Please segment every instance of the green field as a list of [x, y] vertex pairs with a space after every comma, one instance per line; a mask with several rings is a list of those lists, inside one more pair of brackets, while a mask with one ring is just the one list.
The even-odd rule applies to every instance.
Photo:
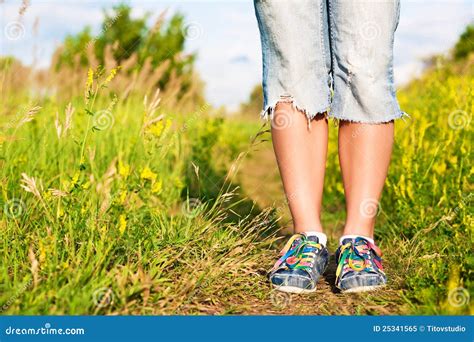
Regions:
[[[158, 92], [151, 86], [147, 90], [129, 89], [122, 69], [106, 67], [103, 73], [96, 68], [77, 70], [80, 86], [45, 94], [28, 88], [28, 80], [17, 81], [24, 70], [15, 63], [4, 61], [1, 67], [0, 196], [0, 309], [4, 314], [473, 314], [473, 264], [472, 177], [474, 169], [471, 163], [472, 117], [474, 110], [474, 60], [472, 56], [460, 62], [440, 58], [422, 76], [397, 92], [402, 108], [410, 115], [409, 119], [397, 121], [394, 154], [378, 216], [376, 238], [384, 253], [389, 285], [386, 290], [367, 294], [342, 295], [334, 291], [334, 275], [329, 273], [321, 279], [318, 291], [310, 296], [286, 295], [274, 292], [266, 281], [266, 272], [272, 265], [283, 242], [280, 232], [291, 227], [271, 147], [268, 127], [258, 120], [258, 112], [230, 118], [198, 98], [189, 89], [188, 96], [177, 96], [175, 89], [179, 77]], [[330, 240], [330, 251], [334, 252], [344, 218], [344, 197], [337, 156], [337, 128], [331, 123], [323, 218]]]

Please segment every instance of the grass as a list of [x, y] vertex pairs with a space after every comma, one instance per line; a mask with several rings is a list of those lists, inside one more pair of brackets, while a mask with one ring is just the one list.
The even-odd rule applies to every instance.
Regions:
[[[386, 291], [360, 295], [343, 295], [332, 292], [333, 275], [327, 274], [316, 294], [307, 297], [282, 295], [271, 290], [264, 277], [282, 243], [276, 239], [278, 229], [288, 227], [286, 208], [270, 146], [268, 132], [261, 131], [261, 121], [219, 117], [209, 105], [189, 103], [168, 107], [159, 103], [171, 90], [164, 93], [149, 93], [145, 102], [142, 96], [114, 94], [109, 88], [115, 71], [102, 75], [90, 71], [84, 91], [65, 101], [51, 96], [36, 97], [9, 86], [7, 77], [2, 80], [2, 126], [0, 134], [0, 181], [2, 212], [0, 223], [0, 307], [3, 314], [247, 314], [255, 313], [342, 314], [473, 314], [469, 298], [473, 296], [472, 215], [471, 206], [473, 169], [470, 160], [472, 133], [470, 122], [474, 107], [473, 59], [461, 64], [448, 63], [432, 68], [398, 94], [402, 106], [412, 119], [398, 122], [393, 160], [378, 216], [377, 239], [385, 253], [390, 285]], [[336, 153], [336, 128], [331, 130], [323, 219], [328, 231], [332, 251], [343, 223], [344, 198]]]

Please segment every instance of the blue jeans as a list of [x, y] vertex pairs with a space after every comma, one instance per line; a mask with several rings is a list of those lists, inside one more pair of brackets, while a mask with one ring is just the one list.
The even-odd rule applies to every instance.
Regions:
[[264, 101], [263, 116], [273, 118], [274, 106], [279, 102], [289, 102], [306, 114], [309, 121], [318, 114], [327, 113], [328, 117], [355, 122], [372, 123], [389, 122], [404, 115], [400, 108], [396, 98], [393, 77], [393, 46], [394, 36], [399, 20], [400, 0], [254, 0], [255, 10], [260, 30], [263, 60], [263, 79]]

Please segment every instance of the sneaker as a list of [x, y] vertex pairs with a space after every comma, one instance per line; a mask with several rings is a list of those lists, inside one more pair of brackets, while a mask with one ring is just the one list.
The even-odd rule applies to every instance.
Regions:
[[328, 265], [329, 255], [327, 248], [320, 244], [317, 236], [307, 236], [303, 234], [295, 234], [289, 240], [283, 249], [280, 253], [280, 257], [269, 273], [269, 279], [273, 286], [280, 291], [294, 293], [308, 293], [316, 291], [316, 285], [320, 276], [323, 274]]
[[383, 270], [382, 262], [381, 258], [382, 254], [378, 247], [360, 236], [354, 239], [345, 239], [336, 252], [336, 260], [338, 260], [338, 266], [336, 272], [336, 287], [343, 292], [361, 292], [374, 290], [385, 285], [387, 281], [386, 275]]

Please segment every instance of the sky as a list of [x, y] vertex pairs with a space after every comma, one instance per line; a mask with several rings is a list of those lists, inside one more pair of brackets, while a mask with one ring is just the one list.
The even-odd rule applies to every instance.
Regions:
[[[198, 53], [196, 68], [206, 84], [206, 95], [211, 104], [218, 106], [224, 105], [231, 110], [247, 99], [253, 87], [261, 81], [261, 50], [258, 29], [251, 0], [220, 0], [170, 1], [126, 0], [133, 8], [133, 16], [140, 16], [147, 12], [152, 12], [151, 21], [166, 9], [169, 15], [177, 11], [184, 13], [189, 29], [186, 51]], [[18, 13], [22, 0], [0, 0], [0, 55], [13, 55], [28, 65], [34, 64], [40, 67], [48, 67], [52, 54], [68, 34], [74, 34], [80, 31], [88, 24], [96, 35], [99, 32], [104, 10], [122, 1], [58, 0], [30, 0], [30, 5], [19, 20]], [[474, 0], [401, 0], [401, 12], [400, 21], [395, 38], [394, 74], [397, 85], [401, 86], [421, 72], [424, 59], [434, 54], [445, 53], [453, 46], [467, 25], [474, 20]]]

